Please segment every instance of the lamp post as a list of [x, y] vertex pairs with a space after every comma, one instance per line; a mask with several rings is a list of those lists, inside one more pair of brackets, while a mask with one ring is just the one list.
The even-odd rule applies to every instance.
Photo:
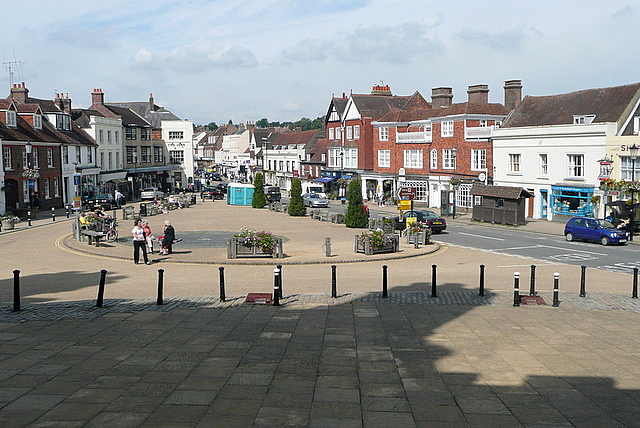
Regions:
[[634, 203], [634, 197], [635, 175], [635, 168], [636, 158], [638, 151], [639, 147], [634, 143], [629, 149], [630, 154], [632, 163], [631, 179], [632, 183], [631, 192], [631, 216], [629, 224], [630, 230], [629, 237], [629, 241], [633, 241], [634, 231], [635, 210]]

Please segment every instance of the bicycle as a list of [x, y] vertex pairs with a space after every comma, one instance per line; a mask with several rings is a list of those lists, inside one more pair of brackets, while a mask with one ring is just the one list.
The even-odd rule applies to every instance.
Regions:
[[107, 242], [111, 243], [116, 241], [118, 237], [117, 226], [117, 221], [109, 216], [105, 221], [104, 228], [105, 238]]

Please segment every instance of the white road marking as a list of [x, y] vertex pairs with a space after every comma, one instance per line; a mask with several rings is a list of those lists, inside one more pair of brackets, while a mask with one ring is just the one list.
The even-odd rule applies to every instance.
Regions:
[[464, 235], [469, 236], [486, 239], [496, 240], [501, 241], [505, 241], [505, 239], [499, 238], [491, 237], [480, 235], [471, 234], [462, 232], [459, 232], [460, 235]]

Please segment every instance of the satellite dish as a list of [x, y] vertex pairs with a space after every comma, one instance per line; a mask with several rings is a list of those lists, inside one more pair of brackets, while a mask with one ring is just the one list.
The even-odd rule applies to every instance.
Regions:
[[486, 173], [482, 172], [478, 175], [478, 180], [484, 182], [486, 179]]

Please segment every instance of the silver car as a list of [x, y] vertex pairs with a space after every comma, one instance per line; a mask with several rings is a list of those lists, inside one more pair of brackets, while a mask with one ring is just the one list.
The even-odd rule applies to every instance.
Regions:
[[152, 199], [157, 198], [159, 199], [164, 198], [164, 192], [160, 191], [158, 188], [152, 187], [148, 187], [150, 188], [144, 188], [141, 193], [141, 199]]
[[315, 207], [328, 207], [329, 203], [328, 199], [325, 198], [315, 193], [306, 193], [302, 195], [305, 206], [314, 208]]

